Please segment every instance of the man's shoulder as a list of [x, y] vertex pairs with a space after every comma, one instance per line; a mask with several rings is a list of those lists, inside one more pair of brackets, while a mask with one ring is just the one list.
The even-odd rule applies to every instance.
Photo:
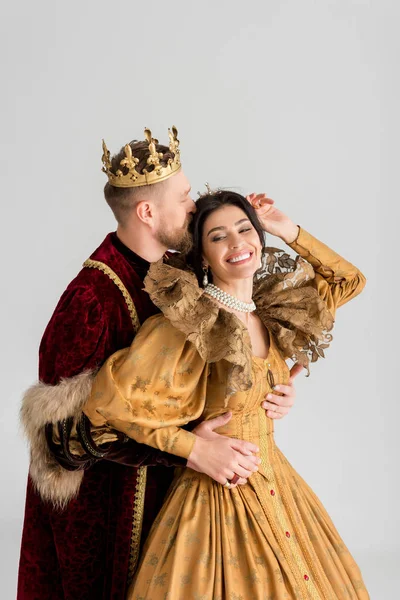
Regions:
[[82, 292], [86, 290], [93, 293], [93, 295], [99, 295], [102, 291], [107, 280], [110, 281], [110, 278], [106, 276], [104, 272], [99, 269], [82, 266], [82, 268], [74, 278], [69, 283], [65, 291], [68, 292]]
[[82, 268], [65, 289], [56, 307], [52, 318], [64, 320], [71, 315], [76, 315], [80, 323], [89, 313], [110, 323], [118, 323], [127, 319], [131, 322], [132, 314], [136, 309], [141, 322], [156, 311], [147, 294], [143, 289], [143, 282], [135, 268], [118, 249], [113, 243], [113, 234], [109, 234], [102, 243], [83, 264]]
[[112, 278], [105, 272], [96, 268], [83, 267], [73, 280], [69, 284], [60, 298], [60, 303], [65, 304], [70, 304], [81, 305], [81, 310], [86, 311], [90, 305], [96, 304], [101, 311], [112, 312], [119, 311], [121, 306], [125, 306], [124, 299], [120, 289]]
[[84, 262], [80, 271], [68, 285], [64, 293], [69, 295], [74, 294], [80, 295], [84, 293], [98, 298], [100, 302], [104, 299], [104, 292], [108, 296], [109, 292], [116, 290], [115, 279], [115, 275], [122, 280], [126, 279], [124, 260], [122, 256], [112, 243], [113, 234], [109, 233], [100, 245], [90, 255]]
[[74, 332], [79, 337], [82, 333], [85, 337], [91, 334], [99, 335], [105, 327], [108, 331], [114, 331], [123, 324], [124, 329], [128, 329], [131, 322], [130, 314], [125, 300], [120, 290], [110, 278], [103, 271], [93, 268], [83, 267], [61, 295], [48, 324], [42, 342], [50, 335], [70, 335]]

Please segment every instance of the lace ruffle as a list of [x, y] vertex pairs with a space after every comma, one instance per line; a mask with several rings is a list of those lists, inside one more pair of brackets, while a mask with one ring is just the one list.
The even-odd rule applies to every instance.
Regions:
[[257, 313], [268, 330], [273, 333], [276, 342], [284, 357], [300, 363], [309, 371], [309, 363], [317, 361], [319, 357], [324, 357], [324, 351], [329, 345], [332, 339], [330, 332], [333, 328], [334, 320], [325, 303], [313, 285], [315, 274], [313, 267], [306, 261], [298, 256], [294, 261], [284, 251], [273, 248], [265, 248], [262, 271], [258, 273], [254, 288], [253, 298], [257, 306]]
[[180, 270], [160, 261], [152, 264], [145, 279], [145, 289], [149, 294], [154, 304], [162, 311], [166, 318], [194, 344], [200, 355], [205, 361], [210, 363], [225, 360], [230, 364], [228, 379], [228, 393], [233, 393], [238, 390], [247, 390], [252, 386], [251, 351], [250, 339], [244, 324], [233, 314], [219, 308], [217, 304], [204, 294], [202, 289], [198, 285], [195, 275], [189, 271]]
[[[145, 279], [145, 288], [155, 305], [162, 311], [166, 318], [194, 344], [202, 358], [209, 363], [225, 360], [230, 364], [228, 379], [228, 393], [249, 389], [252, 384], [252, 352], [250, 338], [245, 326], [235, 315], [221, 308], [205, 294], [198, 284], [195, 276], [191, 271], [182, 269], [184, 263], [177, 259], [171, 258], [168, 263], [161, 261], [152, 264]], [[299, 257], [294, 261], [284, 251], [273, 248], [266, 248], [263, 256], [263, 267], [256, 275], [253, 299], [257, 307], [257, 313], [271, 334], [283, 356], [301, 364], [309, 371], [309, 362], [314, 362], [322, 357], [332, 338], [328, 332], [333, 328], [333, 317], [313, 286], [314, 271], [311, 265]]]

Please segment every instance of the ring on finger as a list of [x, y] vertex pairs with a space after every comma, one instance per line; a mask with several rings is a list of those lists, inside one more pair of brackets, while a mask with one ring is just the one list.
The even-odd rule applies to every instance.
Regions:
[[230, 481], [231, 486], [232, 485], [235, 485], [238, 481], [240, 478], [240, 476], [236, 473], [234, 473], [234, 475]]
[[232, 488], [231, 487], [231, 483], [227, 478], [227, 481], [223, 484], [223, 488], [224, 487], [228, 489]]

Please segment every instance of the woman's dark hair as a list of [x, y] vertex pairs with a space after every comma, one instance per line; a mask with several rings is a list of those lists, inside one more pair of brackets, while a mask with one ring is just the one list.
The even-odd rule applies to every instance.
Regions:
[[196, 211], [191, 222], [190, 229], [193, 240], [193, 246], [190, 254], [188, 257], [188, 262], [193, 269], [201, 286], [203, 275], [203, 250], [202, 237], [204, 224], [209, 215], [215, 211], [225, 206], [230, 205], [240, 208], [246, 215], [255, 229], [260, 239], [262, 248], [265, 245], [264, 232], [254, 209], [245, 197], [235, 192], [227, 190], [219, 190], [213, 193], [202, 195], [196, 202]]

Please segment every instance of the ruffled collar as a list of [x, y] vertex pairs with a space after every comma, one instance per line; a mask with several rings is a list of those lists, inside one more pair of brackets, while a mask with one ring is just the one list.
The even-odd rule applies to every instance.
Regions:
[[[166, 262], [160, 261], [152, 264], [144, 281], [145, 288], [154, 304], [162, 311], [166, 318], [194, 344], [201, 357], [209, 363], [225, 360], [229, 363], [228, 393], [249, 389], [252, 384], [252, 350], [249, 334], [244, 324], [232, 313], [220, 307], [199, 286], [195, 274], [184, 267], [184, 263], [172, 257]], [[332, 337], [328, 332], [333, 327], [333, 317], [311, 283], [315, 275], [311, 265], [299, 257], [294, 261], [281, 251], [267, 248], [264, 254], [264, 267], [255, 281], [253, 298], [257, 307], [257, 313], [269, 331], [284, 358], [289, 358], [301, 364], [308, 370], [310, 362], [315, 362], [324, 352]], [[276, 267], [271, 268], [271, 255], [280, 260]]]

